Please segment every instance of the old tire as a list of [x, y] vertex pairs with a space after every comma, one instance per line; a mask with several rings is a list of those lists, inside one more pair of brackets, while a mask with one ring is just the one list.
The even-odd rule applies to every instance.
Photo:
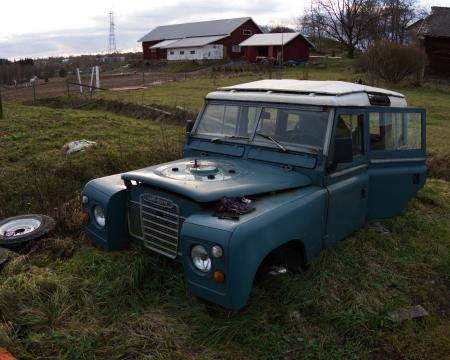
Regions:
[[0, 246], [14, 250], [20, 249], [22, 247], [29, 241], [42, 237], [52, 230], [55, 225], [55, 221], [50, 217], [45, 215], [31, 214], [29, 215], [22, 215], [13, 217], [0, 221]]

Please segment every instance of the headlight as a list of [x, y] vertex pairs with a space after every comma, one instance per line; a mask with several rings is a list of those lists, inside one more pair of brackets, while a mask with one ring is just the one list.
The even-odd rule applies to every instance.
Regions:
[[96, 205], [94, 208], [94, 216], [95, 220], [99, 226], [104, 227], [106, 222], [103, 208], [99, 205]]
[[195, 245], [191, 250], [191, 256], [194, 266], [200, 271], [205, 273], [211, 270], [211, 259], [208, 254], [205, 248], [201, 245]]
[[85, 195], [83, 195], [81, 200], [82, 202], [82, 204], [88, 204], [89, 202], [89, 198]]
[[217, 258], [221, 258], [223, 255], [223, 249], [218, 245], [214, 245], [212, 248], [212, 253], [213, 257]]

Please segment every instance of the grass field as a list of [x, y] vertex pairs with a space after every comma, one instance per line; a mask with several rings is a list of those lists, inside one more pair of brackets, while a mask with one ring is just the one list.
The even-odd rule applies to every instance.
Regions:
[[[320, 59], [308, 67], [290, 68], [283, 71], [263, 72], [258, 74], [234, 73], [217, 74], [187, 81], [173, 81], [150, 87], [143, 91], [113, 92], [100, 93], [99, 96], [122, 101], [149, 104], [162, 104], [174, 107], [181, 106], [193, 111], [199, 111], [205, 95], [221, 86], [227, 86], [265, 78], [292, 78], [297, 79], [354, 81], [365, 78], [363, 74], [357, 73], [353, 70], [352, 61], [348, 59], [335, 60], [331, 59]], [[425, 84], [421, 87], [414, 87], [403, 84], [394, 86], [380, 82], [378, 85], [403, 93], [407, 96], [409, 106], [416, 107], [426, 107], [427, 111], [429, 141], [428, 146], [429, 153], [450, 153], [450, 128], [447, 124], [447, 117], [450, 100], [450, 87]]]
[[[0, 121], [0, 204], [0, 218], [28, 212], [49, 213], [57, 219], [59, 225], [49, 238], [30, 245], [24, 254], [16, 254], [0, 274], [0, 343], [21, 359], [297, 359], [444, 359], [450, 357], [450, 183], [439, 179], [429, 179], [425, 187], [400, 216], [379, 222], [389, 233], [381, 234], [369, 226], [321, 253], [303, 274], [263, 279], [255, 285], [249, 305], [241, 312], [230, 312], [200, 301], [186, 293], [181, 266], [137, 247], [109, 254], [93, 247], [82, 233], [78, 201], [78, 194], [86, 180], [180, 157], [183, 127], [173, 123], [163, 124], [116, 115], [108, 111], [59, 109], [6, 104], [6, 118]], [[140, 92], [125, 94], [104, 93], [104, 96], [151, 104], [184, 106], [192, 110], [198, 109], [206, 92], [218, 86], [247, 81], [261, 76], [245, 76], [172, 82]], [[450, 110], [450, 90], [428, 86], [410, 89], [404, 85], [396, 90], [406, 92], [411, 105], [428, 107], [429, 151], [441, 155], [450, 153], [450, 132], [446, 117]], [[315, 67], [307, 71], [307, 78], [353, 80], [360, 75], [350, 72], [348, 60], [334, 65], [326, 64], [325, 68]], [[421, 321], [407, 321], [398, 325], [389, 320], [389, 313], [403, 307], [420, 304], [430, 313]], [[64, 156], [61, 146], [68, 141], [84, 138], [97, 141], [100, 145], [70, 158]], [[306, 77], [304, 70], [289, 70], [285, 75], [298, 78]]]

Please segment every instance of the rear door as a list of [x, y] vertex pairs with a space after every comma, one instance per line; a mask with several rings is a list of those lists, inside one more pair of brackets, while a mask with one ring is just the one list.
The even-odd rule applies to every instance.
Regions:
[[366, 117], [368, 124], [367, 128], [369, 143], [368, 148], [369, 166], [368, 170], [369, 180], [369, 203], [368, 218], [381, 218], [390, 217], [398, 214], [425, 183], [426, 179], [426, 137], [425, 133], [426, 125], [426, 115], [423, 109], [387, 108], [369, 108]]

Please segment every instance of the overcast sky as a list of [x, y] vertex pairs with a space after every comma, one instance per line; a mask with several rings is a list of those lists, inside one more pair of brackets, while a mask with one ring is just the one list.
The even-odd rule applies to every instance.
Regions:
[[[295, 18], [302, 14], [305, 7], [309, 6], [311, 0], [250, 0], [242, 1], [220, 0], [191, 0], [187, 1], [173, 0], [78, 0], [74, 1], [60, 0], [5, 0], [0, 6], [0, 58], [41, 57], [63, 55], [106, 52], [108, 48], [109, 20], [108, 11], [114, 10], [116, 29], [116, 41], [118, 50], [139, 49], [138, 39], [158, 25], [225, 18], [251, 16], [259, 25], [274, 24], [295, 24]], [[450, 0], [420, 0], [425, 5], [450, 6]]]

